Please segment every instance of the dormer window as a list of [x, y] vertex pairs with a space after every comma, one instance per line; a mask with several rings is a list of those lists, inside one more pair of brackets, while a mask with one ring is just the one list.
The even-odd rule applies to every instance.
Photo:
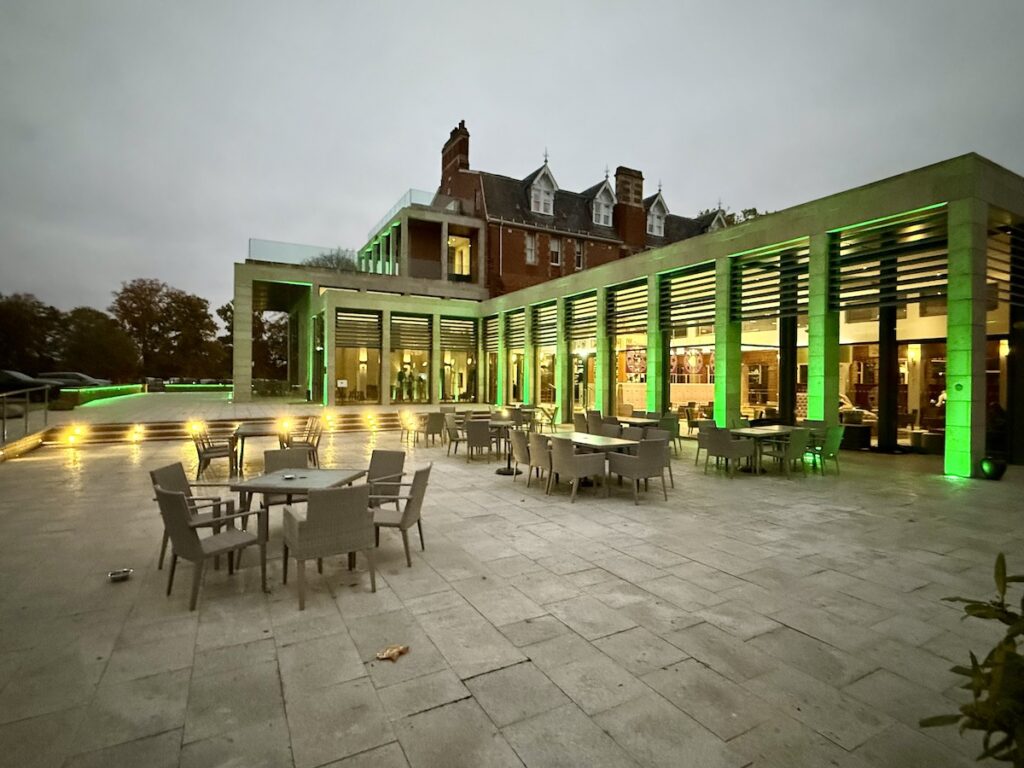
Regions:
[[659, 190], [659, 192], [648, 207], [647, 220], [647, 234], [657, 237], [663, 237], [665, 232], [665, 221], [668, 214], [668, 210]]
[[545, 165], [532, 183], [530, 192], [531, 212], [548, 216], [553, 216], [554, 193], [558, 188], [552, 175]]
[[615, 201], [614, 196], [606, 182], [604, 187], [596, 195], [593, 202], [593, 223], [602, 226], [612, 226], [612, 214]]

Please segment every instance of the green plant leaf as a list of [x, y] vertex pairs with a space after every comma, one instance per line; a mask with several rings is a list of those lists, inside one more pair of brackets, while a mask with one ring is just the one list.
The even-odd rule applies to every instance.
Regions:
[[944, 715], [939, 715], [921, 719], [918, 725], [923, 728], [951, 725], [958, 723], [961, 717], [959, 714], [948, 714]]
[[994, 578], [997, 590], [1001, 597], [1005, 597], [1007, 585], [1006, 563], [1004, 554], [999, 552], [995, 563]]

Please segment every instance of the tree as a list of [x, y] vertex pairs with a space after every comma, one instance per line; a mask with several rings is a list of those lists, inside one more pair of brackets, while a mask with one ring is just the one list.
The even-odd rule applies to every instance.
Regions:
[[31, 294], [13, 294], [6, 296], [0, 293], [0, 368], [18, 370], [33, 375], [49, 370], [54, 370], [60, 359], [59, 339], [64, 316], [61, 311], [42, 302]]
[[344, 249], [338, 247], [330, 251], [324, 252], [316, 256], [305, 259], [302, 263], [307, 266], [320, 267], [345, 272], [353, 272], [357, 271], [357, 263], [355, 251], [348, 249]]
[[66, 315], [61, 346], [61, 367], [116, 381], [130, 381], [136, 378], [139, 364], [138, 350], [129, 336], [114, 319], [105, 313], [89, 307], [80, 307], [74, 309]]
[[[253, 377], [257, 379], [284, 379], [287, 373], [287, 350], [288, 316], [283, 313], [262, 313], [254, 312], [252, 316], [252, 347]], [[234, 311], [232, 302], [228, 302], [215, 310], [225, 325], [225, 334], [218, 338], [229, 360], [233, 354], [233, 341]]]
[[154, 375], [154, 357], [162, 343], [164, 296], [168, 286], [160, 280], [139, 278], [129, 282], [122, 283], [122, 288], [116, 292], [110, 311], [139, 348], [142, 372], [146, 375]]

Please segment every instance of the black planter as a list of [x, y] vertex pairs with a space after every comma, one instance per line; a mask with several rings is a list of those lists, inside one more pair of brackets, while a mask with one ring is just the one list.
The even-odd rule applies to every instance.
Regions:
[[987, 457], [982, 459], [979, 465], [982, 477], [993, 480], [1000, 480], [1005, 473], [1008, 465], [1006, 459]]

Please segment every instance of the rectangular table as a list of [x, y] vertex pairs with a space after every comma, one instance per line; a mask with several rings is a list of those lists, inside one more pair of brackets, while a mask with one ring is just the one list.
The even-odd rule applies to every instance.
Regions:
[[624, 424], [629, 426], [640, 427], [656, 426], [659, 424], [659, 420], [644, 417], [618, 417], [619, 424]]
[[767, 425], [767, 426], [739, 428], [730, 430], [731, 434], [736, 436], [755, 440], [755, 465], [754, 470], [755, 474], [760, 474], [762, 470], [761, 454], [763, 441], [787, 436], [796, 428], [788, 425]]
[[266, 437], [279, 436], [280, 430], [276, 422], [246, 422], [238, 426], [235, 430], [233, 434], [238, 450], [238, 471], [241, 475], [243, 471], [244, 448], [246, 438], [255, 437]]
[[638, 441], [580, 432], [553, 434], [550, 439], [567, 439], [579, 446], [608, 451], [638, 446]]
[[303, 495], [315, 490], [320, 490], [349, 484], [366, 475], [367, 470], [359, 469], [327, 469], [308, 468], [280, 470], [244, 480], [239, 480], [229, 485], [231, 490], [240, 493], [240, 510], [250, 510], [252, 496], [256, 494]]

